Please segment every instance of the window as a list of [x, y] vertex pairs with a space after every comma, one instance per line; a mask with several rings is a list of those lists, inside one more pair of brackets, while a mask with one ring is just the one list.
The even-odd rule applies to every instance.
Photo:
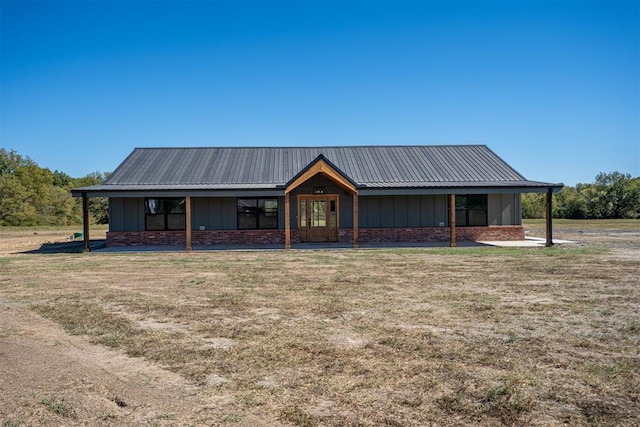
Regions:
[[181, 198], [147, 198], [145, 201], [145, 228], [147, 231], [170, 230], [186, 230], [185, 199]]
[[336, 200], [330, 200], [330, 226], [332, 227], [336, 227], [337, 223], [337, 219], [336, 214], [337, 216], [336, 209]]
[[277, 199], [237, 199], [238, 229], [278, 229], [278, 210]]
[[456, 198], [456, 226], [488, 226], [487, 213], [487, 195], [458, 195]]

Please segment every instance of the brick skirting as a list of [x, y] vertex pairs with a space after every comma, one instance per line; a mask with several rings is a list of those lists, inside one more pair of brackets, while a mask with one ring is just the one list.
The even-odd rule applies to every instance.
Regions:
[[143, 246], [147, 245], [178, 246], [184, 246], [186, 241], [186, 233], [183, 231], [147, 231], [115, 232], [107, 232], [107, 246]]
[[[285, 244], [285, 230], [193, 230], [192, 235], [192, 246], [211, 246], [224, 244]], [[449, 227], [412, 227], [410, 228], [359, 228], [359, 243], [414, 242], [449, 242]], [[139, 232], [107, 232], [107, 246], [132, 246], [143, 245], [184, 246], [186, 241], [186, 233], [182, 231], [143, 231]], [[524, 226], [490, 226], [488, 227], [457, 227], [456, 232], [458, 241], [479, 241], [524, 240]], [[353, 242], [353, 229], [339, 229], [339, 242]], [[291, 243], [299, 242], [298, 233], [294, 228], [291, 232]]]
[[[284, 245], [285, 239], [285, 230], [279, 230], [192, 230], [192, 246], [210, 246], [224, 244], [280, 244]], [[138, 232], [107, 232], [107, 246], [114, 246], [168, 245], [180, 246], [184, 246], [186, 242], [186, 235], [185, 231], [142, 231]], [[294, 234], [292, 229], [292, 240]], [[297, 231], [295, 235], [297, 242]]]
[[[448, 242], [450, 238], [450, 227], [412, 227], [410, 228], [367, 228], [359, 229], [359, 243], [365, 243], [410, 242]], [[456, 241], [493, 241], [524, 240], [525, 236], [523, 226], [490, 226], [486, 227], [456, 227]], [[352, 241], [353, 232], [350, 228], [345, 230], [340, 230], [340, 237], [341, 241]]]
[[520, 225], [516, 226], [499, 226], [477, 227], [460, 227], [456, 228], [457, 240], [476, 241], [509, 241], [524, 240], [525, 236], [524, 227]]

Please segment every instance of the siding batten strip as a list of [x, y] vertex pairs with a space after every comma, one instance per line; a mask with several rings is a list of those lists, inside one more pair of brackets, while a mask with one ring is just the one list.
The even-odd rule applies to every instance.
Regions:
[[192, 251], [192, 229], [191, 206], [191, 197], [186, 195], [185, 200], [185, 216], [186, 222], [185, 226], [186, 230], [186, 242], [185, 251]]
[[286, 191], [285, 196], [285, 250], [291, 250], [291, 240], [290, 207], [290, 193]]
[[359, 229], [358, 220], [359, 211], [358, 204], [358, 195], [357, 191], [352, 194], [353, 202], [353, 247], [354, 249], [359, 247], [358, 238], [358, 227]]
[[450, 235], [450, 247], [456, 247], [456, 222], [455, 199], [455, 194], [450, 194], [449, 197], [450, 208], [449, 211]]

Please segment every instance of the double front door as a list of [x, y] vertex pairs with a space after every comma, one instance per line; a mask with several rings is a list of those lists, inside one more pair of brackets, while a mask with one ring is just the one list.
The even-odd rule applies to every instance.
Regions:
[[298, 222], [299, 238], [301, 242], [334, 242], [338, 241], [338, 195], [298, 195]]

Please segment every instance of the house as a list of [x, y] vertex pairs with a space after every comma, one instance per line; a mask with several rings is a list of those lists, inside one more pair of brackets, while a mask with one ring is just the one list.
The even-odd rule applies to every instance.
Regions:
[[[221, 244], [282, 244], [286, 249], [300, 242], [345, 242], [357, 247], [359, 243], [449, 241], [453, 247], [457, 240], [524, 240], [524, 230], [521, 223], [521, 193], [547, 192], [547, 208], [551, 213], [551, 194], [560, 190], [563, 185], [527, 180], [485, 145], [460, 145], [455, 146], [389, 146], [206, 148], [136, 148], [103, 184], [74, 189], [72, 195], [83, 198], [85, 225], [85, 247], [88, 251], [88, 226], [87, 199], [91, 197], [109, 197], [109, 218], [108, 245], [183, 245], [189, 250], [194, 246], [213, 246]], [[551, 244], [551, 216], [548, 214], [547, 243]]]

